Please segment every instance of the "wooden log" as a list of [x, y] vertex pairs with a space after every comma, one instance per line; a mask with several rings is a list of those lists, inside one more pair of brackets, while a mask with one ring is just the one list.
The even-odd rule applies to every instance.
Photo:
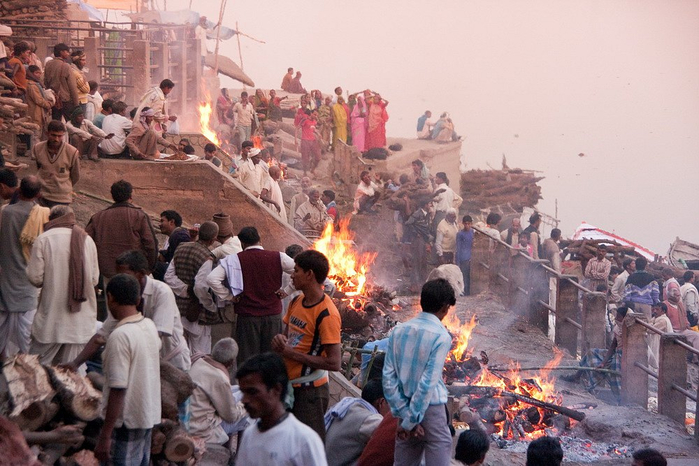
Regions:
[[158, 455], [162, 453], [165, 447], [166, 436], [156, 425], [153, 430], [151, 442], [151, 455]]
[[100, 413], [100, 407], [102, 396], [101, 392], [97, 391], [86, 377], [80, 375], [68, 369], [60, 367], [47, 367], [51, 381], [59, 396], [62, 406], [78, 418], [85, 421], [91, 421], [97, 418]]
[[496, 387], [465, 385], [455, 384], [448, 387], [450, 394], [457, 396], [461, 396], [465, 394], [471, 394], [481, 396], [504, 396], [511, 397], [521, 402], [544, 409], [547, 409], [567, 416], [578, 421], [582, 421], [585, 417], [585, 413], [574, 410], [555, 404], [542, 401], [516, 393], [506, 391]]
[[92, 451], [85, 449], [76, 453], [69, 458], [66, 464], [68, 466], [99, 466], [100, 464], [94, 455]]
[[194, 453], [194, 444], [193, 440], [184, 430], [179, 427], [172, 429], [166, 437], [165, 446], [165, 456], [170, 461], [179, 463], [180, 462], [186, 461], [192, 457]]
[[195, 387], [195, 385], [188, 374], [165, 361], [161, 360], [160, 363], [160, 374], [161, 382], [164, 381], [170, 383], [175, 388], [177, 395], [176, 401], [179, 405], [188, 399], [191, 395]]
[[10, 399], [11, 409], [10, 416], [17, 416], [34, 402], [41, 401], [50, 399], [56, 394], [50, 382], [48, 374], [46, 370], [40, 363], [37, 355], [18, 354], [4, 363], [2, 370], [7, 382]]
[[35, 402], [22, 411], [19, 416], [10, 418], [24, 431], [35, 431], [42, 427], [52, 420], [59, 410], [59, 405], [56, 403], [50, 402], [46, 400]]

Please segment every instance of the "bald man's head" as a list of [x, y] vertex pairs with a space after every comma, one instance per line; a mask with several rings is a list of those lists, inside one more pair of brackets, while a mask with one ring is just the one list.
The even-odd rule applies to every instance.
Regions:
[[37, 176], [31, 175], [22, 179], [20, 183], [20, 197], [24, 200], [32, 200], [37, 198], [40, 194], [42, 186], [40, 179]]

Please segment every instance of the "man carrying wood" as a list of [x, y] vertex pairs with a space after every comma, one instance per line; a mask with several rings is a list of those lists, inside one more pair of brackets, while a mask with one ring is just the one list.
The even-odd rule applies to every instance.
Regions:
[[383, 374], [384, 393], [393, 414], [399, 421], [396, 437], [395, 466], [420, 465], [423, 455], [427, 465], [445, 466], [450, 464], [452, 440], [446, 408], [448, 393], [442, 377], [444, 362], [451, 346], [452, 339], [441, 321], [456, 303], [454, 290], [446, 279], [437, 279], [425, 283], [422, 289], [420, 300], [422, 311], [417, 317], [395, 328], [389, 338]]
[[139, 313], [137, 308], [140, 298], [140, 286], [135, 277], [125, 274], [118, 274], [111, 279], [107, 287], [107, 303], [112, 316], [119, 322], [107, 340], [103, 356], [105, 383], [103, 391], [104, 421], [94, 452], [97, 459], [104, 463], [124, 465], [148, 465], [150, 461], [150, 452], [152, 428], [161, 421], [161, 397], [159, 357], [160, 340], [154, 322]]

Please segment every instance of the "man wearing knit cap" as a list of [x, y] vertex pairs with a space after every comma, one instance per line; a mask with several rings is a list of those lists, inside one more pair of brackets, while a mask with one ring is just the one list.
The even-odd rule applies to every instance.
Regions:
[[192, 354], [201, 353], [209, 354], [211, 350], [211, 326], [199, 325], [200, 318], [205, 309], [201, 304], [193, 291], [196, 276], [203, 264], [213, 257], [209, 249], [216, 239], [218, 234], [218, 225], [211, 221], [206, 221], [200, 227], [197, 241], [182, 244], [178, 247], [165, 275], [165, 281], [174, 291], [178, 309], [183, 317], [182, 321], [188, 343]]
[[219, 226], [219, 230], [217, 240], [221, 245], [215, 248], [212, 253], [217, 260], [229, 255], [238, 253], [242, 251], [242, 247], [239, 239], [233, 235], [233, 225], [229, 215], [222, 213], [218, 213], [213, 215], [213, 221]]
[[239, 169], [239, 180], [255, 197], [259, 197], [261, 191], [260, 186], [261, 172], [261, 168], [258, 169], [260, 149], [252, 148], [247, 154], [244, 150], [241, 153], [242, 160]]

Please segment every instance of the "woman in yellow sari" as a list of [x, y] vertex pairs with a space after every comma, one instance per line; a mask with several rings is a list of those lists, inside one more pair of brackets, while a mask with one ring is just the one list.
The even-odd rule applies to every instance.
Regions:
[[348, 127], [349, 109], [345, 103], [344, 98], [340, 96], [337, 100], [337, 103], [333, 105], [332, 109], [334, 129], [333, 134], [333, 139], [332, 143], [334, 149], [336, 145], [336, 141], [340, 140], [346, 143], [348, 134]]

